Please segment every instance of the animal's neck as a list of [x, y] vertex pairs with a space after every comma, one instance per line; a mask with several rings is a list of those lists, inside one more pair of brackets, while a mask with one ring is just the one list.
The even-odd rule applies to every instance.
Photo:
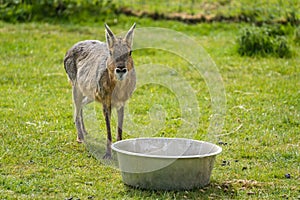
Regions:
[[109, 72], [111, 71], [107, 69], [108, 73], [107, 81], [108, 85], [110, 88], [110, 90], [113, 90], [115, 87], [117, 83], [117, 81], [113, 73]]

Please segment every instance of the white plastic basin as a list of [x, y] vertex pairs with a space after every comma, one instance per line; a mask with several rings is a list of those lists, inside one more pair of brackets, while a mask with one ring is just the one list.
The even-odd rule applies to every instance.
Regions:
[[203, 187], [209, 183], [211, 174], [213, 168], [216, 155], [222, 152], [221, 147], [208, 142], [179, 138], [138, 138], [134, 139], [131, 139], [119, 141], [112, 145], [112, 149], [117, 152], [117, 155], [120, 171], [121, 169], [123, 182], [128, 185], [135, 187], [147, 189], [164, 190], [183, 190], [192, 189], [198, 187]]

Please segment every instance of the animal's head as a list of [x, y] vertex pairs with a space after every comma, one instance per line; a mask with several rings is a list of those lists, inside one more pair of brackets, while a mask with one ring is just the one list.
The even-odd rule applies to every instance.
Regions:
[[113, 32], [110, 29], [107, 24], [105, 24], [106, 38], [106, 40], [109, 52], [109, 57], [107, 61], [107, 67], [111, 76], [114, 76], [114, 78], [120, 81], [125, 79], [128, 73], [133, 67], [133, 61], [131, 56], [133, 40], [134, 31], [136, 24], [134, 23], [133, 25], [127, 33], [124, 38], [120, 38], [115, 36]]

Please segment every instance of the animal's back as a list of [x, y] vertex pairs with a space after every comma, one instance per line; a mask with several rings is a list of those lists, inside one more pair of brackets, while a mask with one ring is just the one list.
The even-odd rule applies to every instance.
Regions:
[[69, 78], [73, 85], [77, 85], [80, 89], [83, 94], [88, 97], [92, 99], [94, 98], [94, 93], [96, 90], [98, 81], [102, 75], [106, 72], [106, 63], [108, 56], [108, 51], [106, 43], [101, 42], [96, 40], [87, 40], [79, 42], [72, 47], [67, 53], [64, 60], [64, 66]]

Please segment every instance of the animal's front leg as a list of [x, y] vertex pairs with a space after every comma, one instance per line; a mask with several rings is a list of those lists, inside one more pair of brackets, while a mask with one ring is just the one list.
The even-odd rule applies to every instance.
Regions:
[[123, 125], [124, 113], [124, 106], [123, 106], [117, 111], [118, 115], [118, 126], [117, 141], [123, 140], [122, 139], [122, 129]]
[[112, 155], [111, 145], [112, 143], [111, 129], [110, 125], [111, 111], [111, 106], [109, 105], [103, 105], [103, 111], [105, 119], [107, 131], [107, 143], [106, 152], [104, 156], [103, 155], [103, 159], [111, 159]]

